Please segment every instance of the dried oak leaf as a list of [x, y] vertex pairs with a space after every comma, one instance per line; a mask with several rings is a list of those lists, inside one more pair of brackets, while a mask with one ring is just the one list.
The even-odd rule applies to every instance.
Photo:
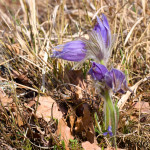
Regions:
[[24, 107], [30, 108], [34, 105], [35, 105], [36, 102], [33, 100], [29, 101], [30, 102], [23, 104], [26, 106]]
[[92, 143], [94, 143], [94, 132], [93, 117], [91, 115], [89, 108], [90, 107], [86, 104], [82, 105], [84, 106], [83, 117], [83, 124], [86, 132], [87, 140]]
[[16, 82], [20, 82], [19, 83], [24, 85], [29, 86], [31, 85], [31, 81], [30, 80], [27, 76], [27, 68], [25, 73], [24, 71], [24, 75], [23, 73], [19, 73], [22, 71], [20, 69], [20, 72], [19, 72], [15, 70], [12, 70], [12, 74], [14, 79], [18, 81]]
[[73, 90], [71, 90], [75, 92], [77, 99], [82, 99], [83, 97], [82, 90], [87, 89], [87, 85], [84, 80], [84, 75], [82, 69], [78, 70], [67, 70], [66, 68], [65, 72], [66, 70], [65, 78], [66, 82], [68, 82], [74, 85], [76, 85], [76, 89], [75, 91]]
[[73, 110], [69, 110], [68, 112], [70, 125], [71, 127], [71, 134], [73, 132], [75, 120], [76, 118], [76, 116]]
[[4, 106], [7, 110], [9, 106], [10, 109], [11, 107], [11, 112], [13, 112], [15, 119], [15, 120], [18, 125], [18, 126], [22, 126], [24, 124], [22, 119], [18, 111], [15, 103], [13, 103], [13, 99], [8, 97], [2, 89], [1, 87], [0, 90], [0, 103], [1, 101], [0, 106], [1, 109], [1, 103], [3, 107]]
[[60, 110], [59, 112], [59, 108], [57, 104], [50, 96], [44, 97], [40, 96], [38, 101], [39, 103], [37, 109], [36, 114], [38, 118], [42, 118], [43, 117], [45, 121], [48, 121], [46, 122], [50, 121], [51, 117], [58, 119], [58, 120], [62, 118], [63, 116], [63, 114]]
[[81, 87], [80, 85], [84, 84], [82, 82], [84, 78], [84, 77], [83, 73], [81, 69], [79, 70], [68, 70], [66, 67], [65, 72], [66, 70], [65, 78], [66, 82], [67, 82], [71, 83], [75, 85], [79, 85]]
[[84, 129], [82, 121], [82, 117], [78, 117], [75, 123], [75, 129], [76, 133], [82, 133], [82, 132]]
[[84, 150], [101, 150], [101, 149], [96, 143], [92, 143], [92, 144], [89, 142], [87, 141], [82, 143], [82, 148], [83, 146]]
[[76, 133], [80, 133], [84, 132], [86, 133], [86, 137], [87, 139], [90, 143], [94, 143], [94, 136], [95, 138], [94, 133], [94, 131], [93, 118], [90, 112], [90, 108], [89, 108], [88, 104], [84, 104], [82, 105], [83, 107], [83, 116], [77, 118], [77, 120], [75, 124], [75, 131]]
[[60, 135], [61, 140], [64, 140], [65, 144], [65, 149], [68, 150], [69, 150], [68, 144], [69, 146], [69, 140], [72, 139], [73, 141], [74, 138], [71, 134], [71, 130], [70, 129], [67, 125], [67, 124], [64, 119], [60, 119], [58, 123], [57, 135]]
[[23, 125], [24, 125], [24, 123], [21, 116], [19, 115], [21, 114], [16, 114], [15, 117], [15, 119], [19, 127]]
[[[0, 101], [3, 106], [6, 107], [10, 106], [13, 102], [13, 99], [8, 97], [5, 93], [1, 87], [0, 89]], [[0, 107], [1, 107], [1, 106], [0, 105]]]
[[149, 114], [150, 112], [150, 107], [148, 102], [140, 101], [142, 102], [137, 102], [134, 106], [133, 108], [137, 110], [138, 112], [140, 110], [141, 113], [144, 113]]

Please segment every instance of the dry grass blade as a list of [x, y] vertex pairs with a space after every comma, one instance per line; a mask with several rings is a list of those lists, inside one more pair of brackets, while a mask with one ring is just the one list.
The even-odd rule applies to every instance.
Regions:
[[132, 33], [135, 28], [143, 19], [143, 17], [142, 17], [139, 19], [138, 20], [133, 26], [129, 32], [125, 40], [124, 45], [125, 46], [127, 44], [128, 40], [130, 37]]
[[38, 54], [38, 49], [37, 40], [38, 32], [37, 28], [38, 24], [36, 20], [37, 20], [36, 15], [37, 17], [36, 12], [36, 7], [35, 0], [28, 0], [29, 7], [30, 11], [30, 14], [29, 18], [30, 16], [30, 21], [32, 28], [32, 30], [31, 30], [33, 34], [34, 41], [35, 53]]
[[0, 80], [2, 81], [6, 81], [10, 84], [7, 86], [11, 86], [12, 84], [17, 86], [16, 89], [17, 87], [20, 88], [29, 89], [36, 92], [40, 92], [38, 90], [24, 85], [17, 83], [13, 81], [12, 83], [12, 81], [8, 81], [8, 80], [1, 77], [0, 76]]
[[12, 23], [9, 17], [1, 10], [0, 9], [0, 14], [2, 19], [9, 28], [11, 31], [11, 27], [10, 26]]
[[28, 50], [27, 44], [21, 37], [19, 33], [17, 32], [16, 31], [16, 36], [18, 41], [21, 46], [22, 50], [23, 50], [30, 56], [32, 56], [29, 49]]
[[[124, 106], [128, 99], [131, 94], [130, 90], [129, 92], [128, 90], [127, 93], [122, 96], [117, 105], [120, 111], [121, 109], [122, 111], [123, 106]], [[136, 91], [140, 84], [148, 80], [147, 76], [146, 78], [142, 79], [139, 81], [134, 85], [130, 88], [133, 92], [134, 91], [135, 94], [136, 92]]]

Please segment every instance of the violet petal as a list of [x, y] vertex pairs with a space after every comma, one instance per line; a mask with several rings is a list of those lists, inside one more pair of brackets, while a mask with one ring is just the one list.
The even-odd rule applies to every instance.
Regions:
[[110, 127], [109, 125], [107, 130], [110, 136], [113, 136], [112, 129], [111, 125]]
[[107, 130], [108, 132], [112, 132], [112, 127], [110, 126], [109, 125]]
[[[80, 40], [75, 40], [77, 41], [72, 41], [60, 46], [55, 47], [56, 50], [53, 51], [53, 55], [51, 57], [61, 58], [62, 59], [70, 61], [78, 61], [76, 62], [83, 60], [85, 58], [86, 54], [85, 43], [84, 43]], [[60, 50], [61, 47], [61, 52]], [[60, 51], [57, 51], [58, 50]]]
[[124, 73], [116, 69], [112, 69], [112, 70], [105, 74], [105, 81], [108, 87], [112, 88], [113, 92], [117, 93], [115, 92], [125, 93], [129, 88], [128, 89], [126, 78]]
[[103, 135], [106, 136], [109, 134], [111, 136], [113, 136], [112, 129], [112, 127], [110, 126], [108, 126], [107, 132], [104, 132]]
[[101, 18], [97, 17], [97, 23], [95, 27], [94, 28], [95, 31], [99, 34], [101, 34], [103, 41], [105, 44], [107, 41], [107, 29], [103, 24], [103, 22], [99, 19]]
[[103, 136], [107, 136], [108, 132], [104, 132], [103, 135]]
[[103, 65], [93, 62], [92, 61], [92, 66], [90, 70], [89, 71], [90, 76], [91, 75], [94, 80], [102, 81], [100, 80], [104, 79], [105, 73], [108, 72], [107, 68]]
[[103, 13], [102, 16], [104, 26], [108, 29], [106, 30], [110, 30], [109, 24], [107, 18]]
[[106, 47], [109, 47], [110, 46], [110, 42], [111, 34], [109, 24], [107, 18], [104, 14], [102, 14], [102, 18], [101, 21], [99, 17], [97, 17], [97, 23], [94, 28], [94, 30], [98, 33], [96, 34], [101, 34], [103, 41]]
[[111, 72], [107, 72], [105, 75], [104, 79], [106, 83], [106, 85], [110, 88], [114, 87], [113, 86], [113, 82], [111, 74]]
[[113, 133], [111, 132], [109, 132], [110, 137], [114, 136], [113, 135]]

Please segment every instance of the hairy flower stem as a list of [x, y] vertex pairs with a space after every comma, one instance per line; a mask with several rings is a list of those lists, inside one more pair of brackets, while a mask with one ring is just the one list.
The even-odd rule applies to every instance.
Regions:
[[[109, 121], [108, 120], [110, 116], [111, 122], [112, 132], [115, 137], [116, 133], [116, 128], [117, 124], [116, 111], [112, 101], [108, 90], [106, 90], [104, 94], [105, 96], [106, 104], [106, 108], [107, 108], [105, 113], [106, 117], [106, 123]], [[113, 140], [113, 144], [116, 145], [116, 139], [114, 136]], [[111, 115], [107, 118], [107, 115], [109, 114]], [[108, 124], [105, 125], [108, 126], [106, 125]]]
[[105, 99], [104, 104], [104, 109], [105, 123], [105, 130], [107, 130], [109, 125], [110, 115], [109, 108]]
[[[106, 131], [109, 125], [110, 119], [110, 114], [109, 107], [107, 103], [107, 101], [105, 101], [104, 104], [104, 109], [105, 123], [105, 129]], [[104, 61], [102, 60], [101, 59], [100, 64], [104, 65]], [[106, 100], [106, 95], [107, 95], [105, 91], [104, 97], [105, 97]], [[107, 96], [107, 97], [108, 97], [109, 96]]]
[[104, 94], [105, 94], [106, 106], [107, 107], [109, 108], [105, 110], [110, 111], [105, 113], [108, 114], [109, 112], [110, 115], [111, 121], [112, 131], [114, 136], [116, 133], [116, 115], [114, 106], [110, 97], [109, 92], [107, 89]]

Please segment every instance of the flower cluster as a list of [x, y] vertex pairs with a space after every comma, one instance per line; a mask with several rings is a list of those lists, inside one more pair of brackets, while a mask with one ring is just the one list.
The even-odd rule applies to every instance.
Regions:
[[92, 66], [90, 70], [89, 69], [89, 74], [91, 75], [93, 79], [100, 82], [104, 82], [107, 88], [112, 89], [114, 93], [118, 92], [120, 93], [124, 93], [128, 90], [130, 90], [128, 86], [127, 87], [127, 83], [126, 78], [124, 73], [116, 69], [114, 69], [114, 68], [109, 71], [108, 70], [104, 65], [93, 62], [92, 61]]
[[[112, 47], [115, 40], [115, 36], [113, 35], [112, 37], [109, 24], [107, 19], [105, 15], [103, 14], [102, 13], [101, 20], [98, 16], [97, 18], [97, 22], [93, 29], [89, 34], [89, 38], [88, 40], [83, 38], [81, 38], [77, 40], [71, 41], [63, 45], [59, 45], [54, 48], [52, 57], [59, 58], [70, 61], [80, 62], [83, 61], [83, 62], [87, 59], [92, 59], [96, 62], [92, 62], [92, 67], [89, 71], [89, 74], [94, 78], [92, 79], [100, 81], [105, 81], [107, 88], [111, 88], [114, 92], [118, 92], [123, 93], [129, 89], [127, 85], [126, 79], [124, 73], [116, 69], [111, 69], [109, 72], [108, 70], [105, 66], [111, 54]], [[100, 62], [103, 61], [104, 65], [98, 63]]]
[[102, 93], [105, 99], [104, 116], [105, 114], [105, 129], [108, 129], [108, 132], [104, 133], [104, 135], [108, 134], [112, 135], [111, 136], [116, 134], [117, 124], [117, 118], [119, 118], [115, 115], [117, 114], [112, 100], [110, 95], [110, 91], [122, 93], [124, 93], [128, 90], [130, 90], [127, 85], [125, 74], [119, 70], [115, 69], [114, 68], [109, 71], [106, 66], [109, 58], [111, 55], [111, 53], [115, 39], [115, 35], [111, 35], [110, 27], [107, 19], [105, 15], [103, 13], [101, 17], [102, 18], [97, 17], [97, 22], [93, 29], [89, 33], [89, 39], [82, 38], [76, 39], [78, 40], [71, 41], [63, 45], [56, 46], [53, 51], [53, 53], [51, 57], [58, 58], [70, 61], [74, 61], [79, 63], [83, 62], [82, 63], [88, 59], [93, 59], [92, 66], [90, 70], [89, 69], [89, 73], [93, 79], [104, 84], [104, 88], [103, 93]]

